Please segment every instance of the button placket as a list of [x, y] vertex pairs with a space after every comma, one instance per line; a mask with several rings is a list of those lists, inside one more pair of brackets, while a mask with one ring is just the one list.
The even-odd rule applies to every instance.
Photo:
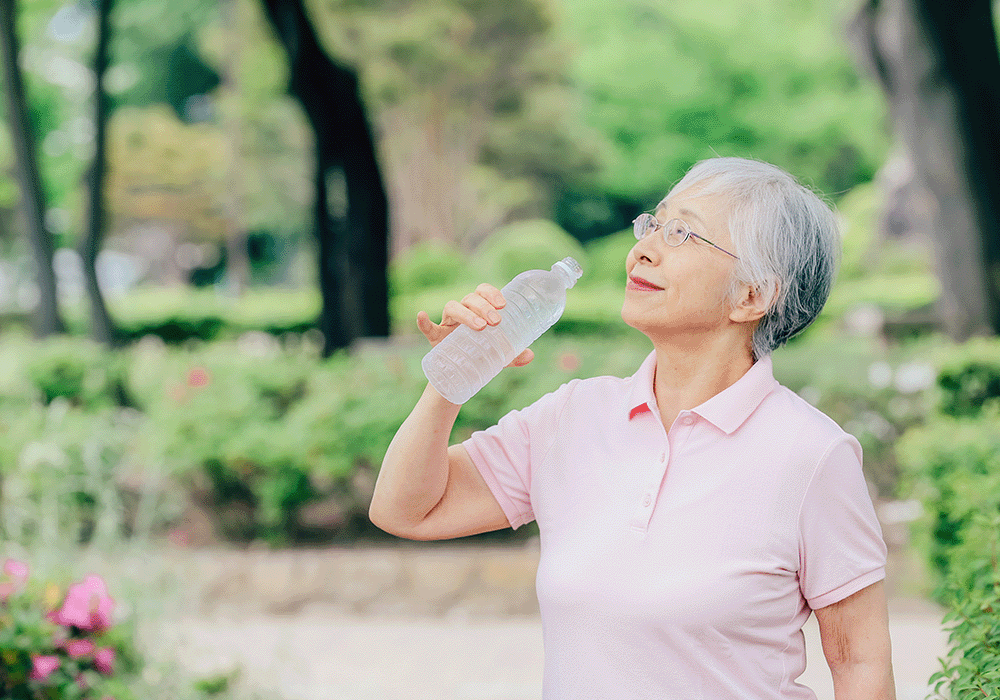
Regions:
[[632, 525], [633, 529], [645, 531], [647, 527], [656, 503], [667, 465], [669, 452], [669, 443], [651, 462], [649, 468], [649, 479], [639, 497], [639, 503], [634, 515]]

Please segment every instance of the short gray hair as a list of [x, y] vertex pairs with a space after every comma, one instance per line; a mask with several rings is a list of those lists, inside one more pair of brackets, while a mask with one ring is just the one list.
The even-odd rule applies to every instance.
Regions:
[[752, 341], [754, 358], [766, 356], [813, 322], [826, 303], [837, 269], [840, 251], [840, 236], [836, 218], [829, 205], [811, 190], [800, 184], [790, 175], [776, 166], [753, 160], [726, 157], [704, 160], [693, 166], [663, 200], [695, 186], [699, 195], [720, 195], [730, 202], [729, 230], [738, 256], [734, 273], [732, 293], [733, 299], [742, 285], [751, 284], [765, 295], [769, 309], [755, 330]]

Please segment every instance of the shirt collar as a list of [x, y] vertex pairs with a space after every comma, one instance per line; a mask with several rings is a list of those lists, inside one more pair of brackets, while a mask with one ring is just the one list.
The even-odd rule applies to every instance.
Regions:
[[[691, 410], [727, 434], [735, 432], [778, 385], [774, 377], [771, 356], [765, 356], [757, 361], [736, 383]], [[645, 411], [657, 412], [653, 390], [653, 379], [656, 363], [655, 349], [644, 361], [632, 378], [627, 405], [630, 419]]]

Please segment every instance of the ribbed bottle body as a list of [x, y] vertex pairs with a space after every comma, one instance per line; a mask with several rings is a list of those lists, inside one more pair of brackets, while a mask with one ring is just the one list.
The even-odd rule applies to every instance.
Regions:
[[423, 358], [422, 367], [429, 381], [442, 396], [453, 403], [462, 404], [468, 400], [559, 319], [565, 307], [566, 289], [576, 281], [554, 271], [531, 270], [517, 276], [501, 290], [506, 302], [504, 308], [499, 310], [500, 324], [476, 331], [464, 325], [457, 328]]

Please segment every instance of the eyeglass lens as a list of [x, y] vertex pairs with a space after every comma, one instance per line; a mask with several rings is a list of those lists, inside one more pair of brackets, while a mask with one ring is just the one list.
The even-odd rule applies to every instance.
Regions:
[[642, 214], [634, 220], [634, 233], [636, 238], [642, 240], [653, 229], [662, 226], [664, 239], [667, 244], [673, 247], [681, 245], [688, 237], [689, 233], [683, 222], [677, 219], [670, 220], [661, 226], [652, 215], [646, 214]]

